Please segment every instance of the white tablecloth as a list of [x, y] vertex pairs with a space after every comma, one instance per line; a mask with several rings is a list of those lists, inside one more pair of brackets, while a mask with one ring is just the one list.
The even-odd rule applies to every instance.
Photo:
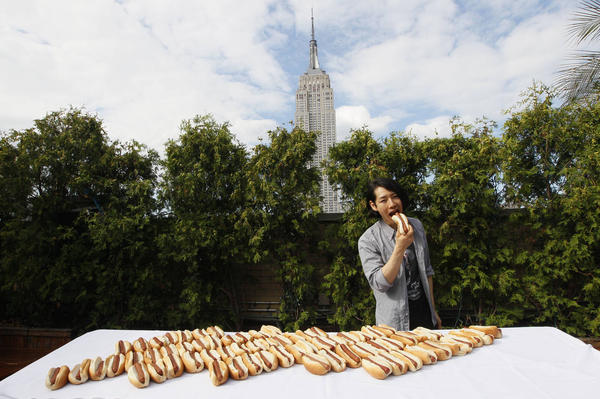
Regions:
[[433, 398], [437, 399], [468, 398], [553, 398], [562, 399], [571, 397], [600, 398], [600, 352], [555, 328], [547, 327], [503, 328], [504, 338], [497, 340], [491, 345], [474, 349], [472, 353], [461, 357], [455, 357], [401, 376], [391, 376], [384, 380], [377, 380], [369, 376], [363, 368], [349, 369], [341, 373], [331, 372], [324, 376], [310, 375], [301, 364], [287, 369], [280, 368], [270, 373], [263, 373], [243, 381], [230, 380], [220, 387], [214, 387], [209, 380], [207, 370], [197, 374], [187, 374], [160, 384], [151, 383], [148, 388], [138, 389], [130, 384], [125, 373], [118, 377], [88, 382], [79, 386], [69, 384], [60, 390], [50, 391], [43, 385], [48, 371], [52, 367], [63, 365], [71, 367], [85, 358], [106, 357], [114, 351], [114, 344], [120, 339], [132, 341], [141, 336], [147, 339], [165, 333], [161, 331], [95, 330], [79, 337], [0, 382], [0, 398], [152, 398], [169, 399], [193, 397], [204, 398], [237, 398], [274, 397], [287, 399], [346, 398], [360, 398], [371, 399], [375, 393], [380, 398]]

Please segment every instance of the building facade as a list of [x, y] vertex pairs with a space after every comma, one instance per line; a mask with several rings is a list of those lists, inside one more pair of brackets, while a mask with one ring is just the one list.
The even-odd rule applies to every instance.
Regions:
[[[312, 32], [310, 43], [309, 66], [306, 72], [300, 76], [296, 97], [295, 125], [305, 130], [319, 132], [317, 140], [317, 150], [310, 165], [320, 167], [322, 161], [328, 158], [329, 149], [336, 141], [336, 121], [333, 92], [328, 74], [320, 68], [318, 59], [317, 46], [314, 33], [314, 20], [311, 16]], [[341, 213], [342, 209], [338, 191], [331, 186], [325, 173], [322, 173], [322, 178], [320, 186], [321, 196], [321, 208], [324, 213]]]

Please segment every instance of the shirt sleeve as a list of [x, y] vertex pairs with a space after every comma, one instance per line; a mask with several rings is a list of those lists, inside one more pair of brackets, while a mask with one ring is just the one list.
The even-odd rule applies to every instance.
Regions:
[[358, 249], [364, 273], [368, 281], [371, 288], [380, 292], [384, 292], [393, 286], [385, 278], [381, 269], [384, 265], [382, 257], [374, 242], [363, 236], [358, 240]]

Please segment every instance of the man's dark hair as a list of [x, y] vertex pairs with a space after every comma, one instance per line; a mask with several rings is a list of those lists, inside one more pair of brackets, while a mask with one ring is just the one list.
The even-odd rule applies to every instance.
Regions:
[[409, 205], [408, 201], [408, 197], [405, 192], [400, 185], [394, 180], [390, 178], [376, 178], [368, 183], [367, 187], [366, 196], [366, 204], [368, 212], [372, 216], [378, 216], [380, 217], [379, 213], [373, 210], [370, 205], [370, 201], [373, 201], [375, 204], [375, 194], [374, 192], [377, 187], [382, 187], [388, 190], [397, 194], [401, 200], [405, 212]]

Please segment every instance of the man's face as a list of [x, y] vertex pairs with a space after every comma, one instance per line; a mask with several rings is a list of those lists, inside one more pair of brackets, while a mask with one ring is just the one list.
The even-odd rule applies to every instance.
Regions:
[[374, 190], [375, 198], [375, 202], [370, 201], [370, 205], [372, 209], [380, 214], [384, 222], [395, 229], [396, 225], [392, 218], [393, 215], [399, 212], [403, 213], [403, 205], [401, 199], [397, 194], [382, 187], [378, 187]]

